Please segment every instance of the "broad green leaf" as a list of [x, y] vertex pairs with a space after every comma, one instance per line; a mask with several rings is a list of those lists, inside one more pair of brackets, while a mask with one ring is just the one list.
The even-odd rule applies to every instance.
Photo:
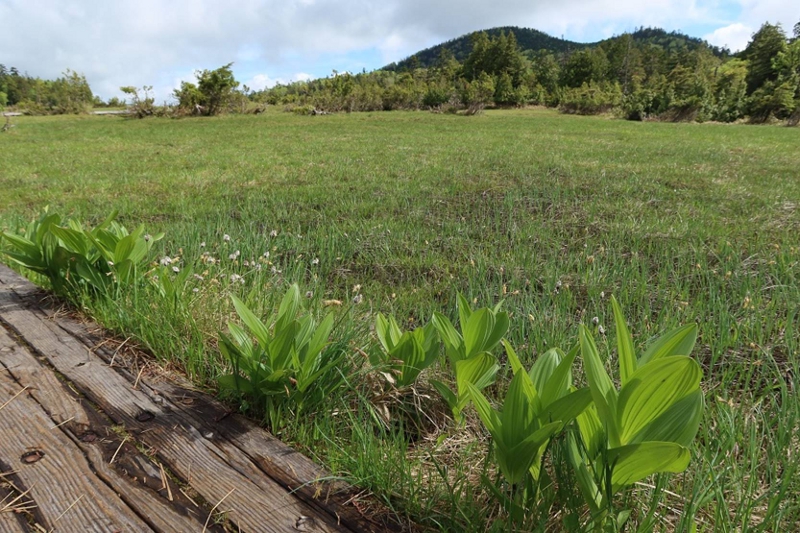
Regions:
[[64, 228], [56, 226], [52, 226], [49, 231], [63, 242], [67, 249], [82, 256], [87, 257], [91, 243], [82, 232], [79, 232], [69, 228]]
[[378, 313], [376, 316], [375, 325], [375, 332], [382, 346], [387, 353], [391, 353], [394, 344], [388, 334], [388, 321], [382, 313]]
[[463, 396], [467, 389], [466, 385], [470, 384], [481, 390], [494, 382], [495, 375], [499, 369], [495, 358], [490, 354], [483, 352], [469, 358], [456, 362], [455, 371], [459, 396]]
[[592, 403], [576, 418], [581, 438], [590, 458], [594, 459], [604, 446], [606, 438], [602, 423], [597, 412], [596, 406]]
[[232, 294], [231, 298], [238, 315], [258, 341], [261, 346], [265, 348], [268, 347], [272, 339], [268, 328], [239, 298]]
[[521, 371], [524, 372], [524, 368], [518, 356], [512, 346], [505, 338], [502, 342], [505, 349], [506, 354], [513, 373], [516, 374]]
[[473, 313], [465, 325], [462, 326], [465, 347], [466, 349], [466, 357], [468, 358], [482, 351], [493, 331], [496, 321], [494, 316], [489, 309], [479, 309]]
[[333, 314], [328, 314], [317, 327], [312, 338], [309, 342], [308, 352], [310, 356], [314, 356], [322, 351], [328, 343], [334, 324], [334, 318]]
[[499, 431], [501, 426], [501, 422], [497, 413], [490, 405], [482, 393], [475, 387], [471, 383], [467, 383], [465, 387], [465, 392], [472, 401], [479, 416], [489, 432], [494, 436], [499, 435]]
[[609, 450], [607, 459], [609, 463], [613, 465], [612, 480], [612, 486], [614, 491], [637, 482], [653, 474], [665, 472], [678, 473], [686, 469], [690, 460], [690, 453], [687, 448], [673, 442], [644, 442], [636, 444], [631, 444]]
[[460, 293], [458, 293], [457, 298], [457, 305], [461, 327], [463, 330], [469, 319], [472, 314], [472, 310], [470, 304], [464, 296]]
[[230, 322], [228, 325], [229, 332], [234, 343], [240, 347], [252, 347], [252, 342], [250, 338], [244, 330], [236, 323]]
[[496, 448], [496, 454], [498, 461], [498, 465], [509, 483], [516, 484], [522, 482], [530, 470], [531, 466], [539, 455], [538, 451], [563, 426], [559, 422], [554, 422], [541, 427], [522, 441], [512, 446], [503, 445]]
[[529, 374], [537, 391], [541, 393], [544, 390], [555, 370], [561, 361], [561, 355], [558, 350], [554, 348], [549, 350], [538, 357], [530, 369]]
[[592, 400], [591, 391], [587, 388], [583, 388], [572, 392], [550, 404], [544, 407], [540, 415], [540, 419], [544, 421], [555, 421], [559, 420], [566, 424], [576, 418], [591, 404]]
[[523, 441], [534, 428], [536, 418], [534, 410], [533, 399], [530, 395], [529, 387], [527, 389], [525, 383], [527, 376], [523, 371], [513, 377], [507, 391], [500, 416], [502, 437], [502, 441], [510, 446]]
[[238, 391], [244, 393], [252, 394], [254, 392], [252, 384], [248, 379], [236, 374], [227, 374], [229, 375], [224, 375], [217, 378], [217, 383], [220, 389]]
[[543, 406], [547, 406], [568, 393], [572, 384], [572, 374], [571, 369], [574, 361], [580, 350], [580, 345], [576, 344], [567, 355], [562, 357], [559, 364], [553, 372], [548, 381], [540, 392]]
[[704, 400], [702, 390], [698, 389], [675, 403], [634, 437], [633, 442], [656, 441], [673, 442], [688, 447], [693, 443], [703, 417]]
[[294, 343], [299, 327], [300, 327], [296, 319], [284, 325], [282, 329], [275, 329], [275, 334], [267, 348], [269, 357], [274, 370], [287, 368], [288, 364], [291, 359], [294, 348]]
[[7, 240], [22, 254], [27, 257], [30, 262], [34, 264], [41, 259], [41, 254], [39, 246], [38, 246], [26, 238], [3, 231], [2, 235]]
[[591, 334], [585, 326], [580, 325], [580, 341], [585, 373], [599, 417], [606, 431], [611, 445], [618, 446], [620, 441], [617, 417], [617, 392], [600, 359], [598, 351]]
[[74, 272], [82, 279], [94, 287], [101, 290], [105, 289], [110, 280], [110, 279], [100, 272], [86, 261], [86, 259], [78, 255], [73, 255], [74, 267]]
[[621, 309], [615, 297], [612, 295], [611, 300], [615, 320], [618, 355], [619, 360], [621, 384], [624, 386], [628, 381], [637, 368], [637, 361], [634, 349], [632, 338], [626, 323]]
[[456, 408], [458, 400], [455, 394], [445, 384], [440, 381], [434, 380], [430, 380], [430, 384], [437, 390], [451, 409]]
[[489, 335], [486, 339], [481, 351], [492, 351], [499, 343], [508, 330], [510, 322], [509, 321], [508, 314], [502, 312], [494, 314], [495, 323]]
[[639, 368], [630, 378], [628, 384], [623, 387], [619, 395], [620, 433], [621, 443], [625, 444], [630, 443], [635, 436], [676, 402], [699, 388], [702, 372], [698, 364], [687, 356], [671, 356], [655, 360]]
[[295, 320], [300, 306], [300, 293], [298, 284], [293, 284], [289, 289], [283, 299], [279, 307], [278, 316], [275, 326], [275, 334], [277, 334]]
[[451, 360], [451, 364], [455, 364], [459, 360], [466, 358], [463, 342], [463, 338], [453, 326], [449, 319], [441, 313], [433, 312], [432, 322], [439, 333], [445, 346], [448, 356]]
[[567, 459], [572, 466], [576, 476], [577, 483], [583, 497], [593, 514], [596, 514], [602, 506], [603, 500], [601, 492], [588, 468], [586, 462], [579, 449], [575, 435], [568, 435], [567, 446]]
[[650, 344], [645, 352], [641, 357], [639, 361], [639, 367], [651, 361], [664, 357], [678, 355], [689, 356], [695, 344], [697, 336], [697, 324], [689, 324], [673, 330], [661, 336]]

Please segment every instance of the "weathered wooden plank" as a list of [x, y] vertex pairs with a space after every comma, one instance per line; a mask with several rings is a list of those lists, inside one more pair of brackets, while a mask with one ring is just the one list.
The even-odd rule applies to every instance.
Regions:
[[43, 526], [64, 531], [152, 531], [112, 490], [93, 474], [82, 453], [59, 429], [52, 429], [52, 422], [36, 401], [30, 398], [18, 385], [4, 369], [0, 374], [0, 404], [15, 398], [6, 404], [0, 417], [0, 455], [6, 464], [14, 464], [17, 470], [16, 476], [23, 481], [43, 518]]
[[[240, 453], [253, 462], [267, 475], [308, 504], [317, 508], [320, 512], [331, 514], [340, 523], [356, 532], [397, 531], [401, 529], [389, 514], [377, 516], [373, 514], [367, 517], [358, 508], [358, 491], [349, 484], [334, 479], [330, 473], [303, 455], [274, 437], [268, 432], [241, 415], [233, 414], [222, 404], [209, 395], [195, 390], [187, 379], [171, 375], [169, 380], [141, 378], [138, 383], [142, 389], [150, 392], [150, 397], [166, 397], [205, 434], [213, 433], [224, 439], [217, 441], [217, 445], [225, 448], [231, 458]], [[108, 363], [114, 358], [114, 352], [102, 346], [103, 339], [96, 335], [97, 325], [79, 322], [69, 318], [60, 317], [56, 322], [59, 327], [77, 339]], [[31, 298], [39, 292], [31, 287], [18, 287], [18, 291], [26, 295], [23, 299]], [[123, 369], [131, 380], [138, 377]]]
[[24, 496], [20, 499], [16, 499], [20, 494], [4, 487], [7, 479], [4, 477], [12, 471], [0, 460], [0, 533], [16, 533], [23, 532], [28, 530], [26, 518], [20, 513], [15, 512], [14, 508], [30, 502], [30, 498]]
[[304, 522], [307, 529], [314, 531], [343, 531], [330, 517], [304, 504], [277, 484], [249, 461], [244, 461], [241, 453], [232, 455], [214, 442], [220, 438], [215, 434], [203, 434], [170, 402], [161, 398], [151, 399], [146, 393], [132, 388], [132, 383], [111, 368], [76, 339], [39, 314], [25, 307], [10, 289], [19, 282], [5, 270], [2, 280], [6, 282], [0, 289], [0, 318], [23, 338], [35, 351], [41, 355], [116, 423], [121, 424], [138, 440], [149, 447], [177, 475], [183, 478], [207, 501], [213, 505], [224, 501], [220, 506], [231, 520], [245, 531], [296, 531], [298, 521]]
[[96, 474], [118, 494], [124, 502], [157, 531], [200, 531], [210, 510], [195, 505], [182, 493], [177, 485], [131, 443], [124, 443], [123, 439], [87, 402], [76, 395], [48, 368], [44, 366], [25, 348], [17, 343], [0, 327], [0, 367], [5, 367], [20, 386], [29, 387], [30, 394], [48, 414], [53, 424], [70, 436], [72, 441], [83, 451]]

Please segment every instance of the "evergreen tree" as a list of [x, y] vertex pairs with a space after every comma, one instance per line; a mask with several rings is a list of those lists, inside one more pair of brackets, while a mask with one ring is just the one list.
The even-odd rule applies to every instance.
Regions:
[[780, 52], [785, 52], [787, 45], [786, 36], [780, 25], [765, 23], [754, 35], [744, 52], [742, 56], [750, 62], [746, 79], [748, 96], [752, 94], [767, 81], [776, 81], [779, 73], [773, 69], [772, 61]]

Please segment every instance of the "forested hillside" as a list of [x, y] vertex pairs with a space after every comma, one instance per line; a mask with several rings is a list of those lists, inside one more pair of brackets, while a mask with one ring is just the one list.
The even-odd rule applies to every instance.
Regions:
[[[255, 100], [272, 104], [286, 104], [329, 111], [356, 111], [429, 108], [443, 111], [463, 109], [472, 114], [487, 106], [545, 105], [559, 108], [565, 113], [592, 114], [613, 111], [629, 119], [693, 120], [730, 122], [744, 118], [756, 123], [776, 119], [796, 124], [800, 118], [800, 23], [789, 37], [779, 25], [765, 24], [755, 33], [746, 49], [735, 56], [700, 39], [658, 29], [643, 29], [589, 45], [560, 40], [534, 30], [500, 28], [463, 37], [423, 51], [399, 63], [371, 73], [337, 74], [327, 78], [283, 85], [253, 95]], [[525, 37], [523, 45], [516, 32]]]
[[[497, 38], [502, 34], [513, 33], [523, 54], [545, 50], [555, 53], [566, 53], [609, 43], [620, 38], [615, 37], [596, 43], [583, 43], [557, 38], [535, 29], [508, 26], [489, 29], [484, 31], [490, 38]], [[434, 66], [445, 48], [459, 61], [464, 61], [472, 51], [472, 43], [480, 32], [473, 32], [420, 51], [401, 61], [386, 66], [382, 70], [402, 71], [422, 67], [426, 68]], [[659, 28], [640, 28], [630, 34], [634, 41], [655, 45], [667, 50], [707, 48], [720, 57], [728, 51], [710, 45], [701, 39], [693, 37], [677, 32], [668, 32]]]

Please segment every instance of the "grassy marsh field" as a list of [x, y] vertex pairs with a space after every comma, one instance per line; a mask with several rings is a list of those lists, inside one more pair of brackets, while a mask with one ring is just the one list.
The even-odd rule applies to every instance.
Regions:
[[[700, 336], [693, 355], [703, 367], [706, 411], [687, 472], [668, 478], [658, 476], [626, 493], [627, 506], [654, 510], [651, 518], [635, 510], [632, 522], [671, 531], [788, 531], [800, 528], [798, 359], [800, 276], [800, 130], [780, 127], [651, 123], [569, 116], [536, 109], [490, 111], [475, 117], [408, 112], [365, 113], [310, 117], [278, 112], [217, 118], [128, 120], [117, 117], [19, 117], [13, 130], [0, 136], [0, 230], [14, 231], [46, 207], [95, 223], [117, 208], [124, 224], [167, 234], [157, 245], [159, 257], [169, 256], [180, 269], [192, 266], [204, 279], [191, 279], [185, 315], [134, 290], [86, 311], [210, 387], [226, 363], [216, 350], [216, 334], [235, 316], [228, 294], [235, 293], [256, 310], [268, 315], [291, 282], [298, 282], [316, 308], [337, 299], [342, 342], [355, 354], [376, 349], [370, 327], [377, 312], [391, 313], [409, 327], [420, 325], [438, 310], [454, 318], [457, 291], [481, 305], [503, 304], [512, 317], [508, 337], [527, 365], [552, 345], [567, 349], [576, 341], [577, 325], [599, 319], [595, 340], [613, 368], [616, 348], [609, 296], [619, 299], [638, 348], [661, 331], [696, 321]], [[288, 421], [279, 433], [285, 439], [423, 528], [457, 531], [489, 531], [499, 511], [479, 482], [488, 440], [472, 413], [465, 428], [453, 429], [432, 391], [421, 384], [419, 398], [433, 419], [414, 435], [376, 417], [368, 369], [357, 368], [353, 393], [331, 399], [331, 410]], [[541, 504], [539, 529], [570, 529], [565, 517], [579, 508], [557, 495]], [[503, 368], [488, 396], [502, 392], [511, 370]], [[651, 502], [652, 486], [666, 483], [667, 491]]]

